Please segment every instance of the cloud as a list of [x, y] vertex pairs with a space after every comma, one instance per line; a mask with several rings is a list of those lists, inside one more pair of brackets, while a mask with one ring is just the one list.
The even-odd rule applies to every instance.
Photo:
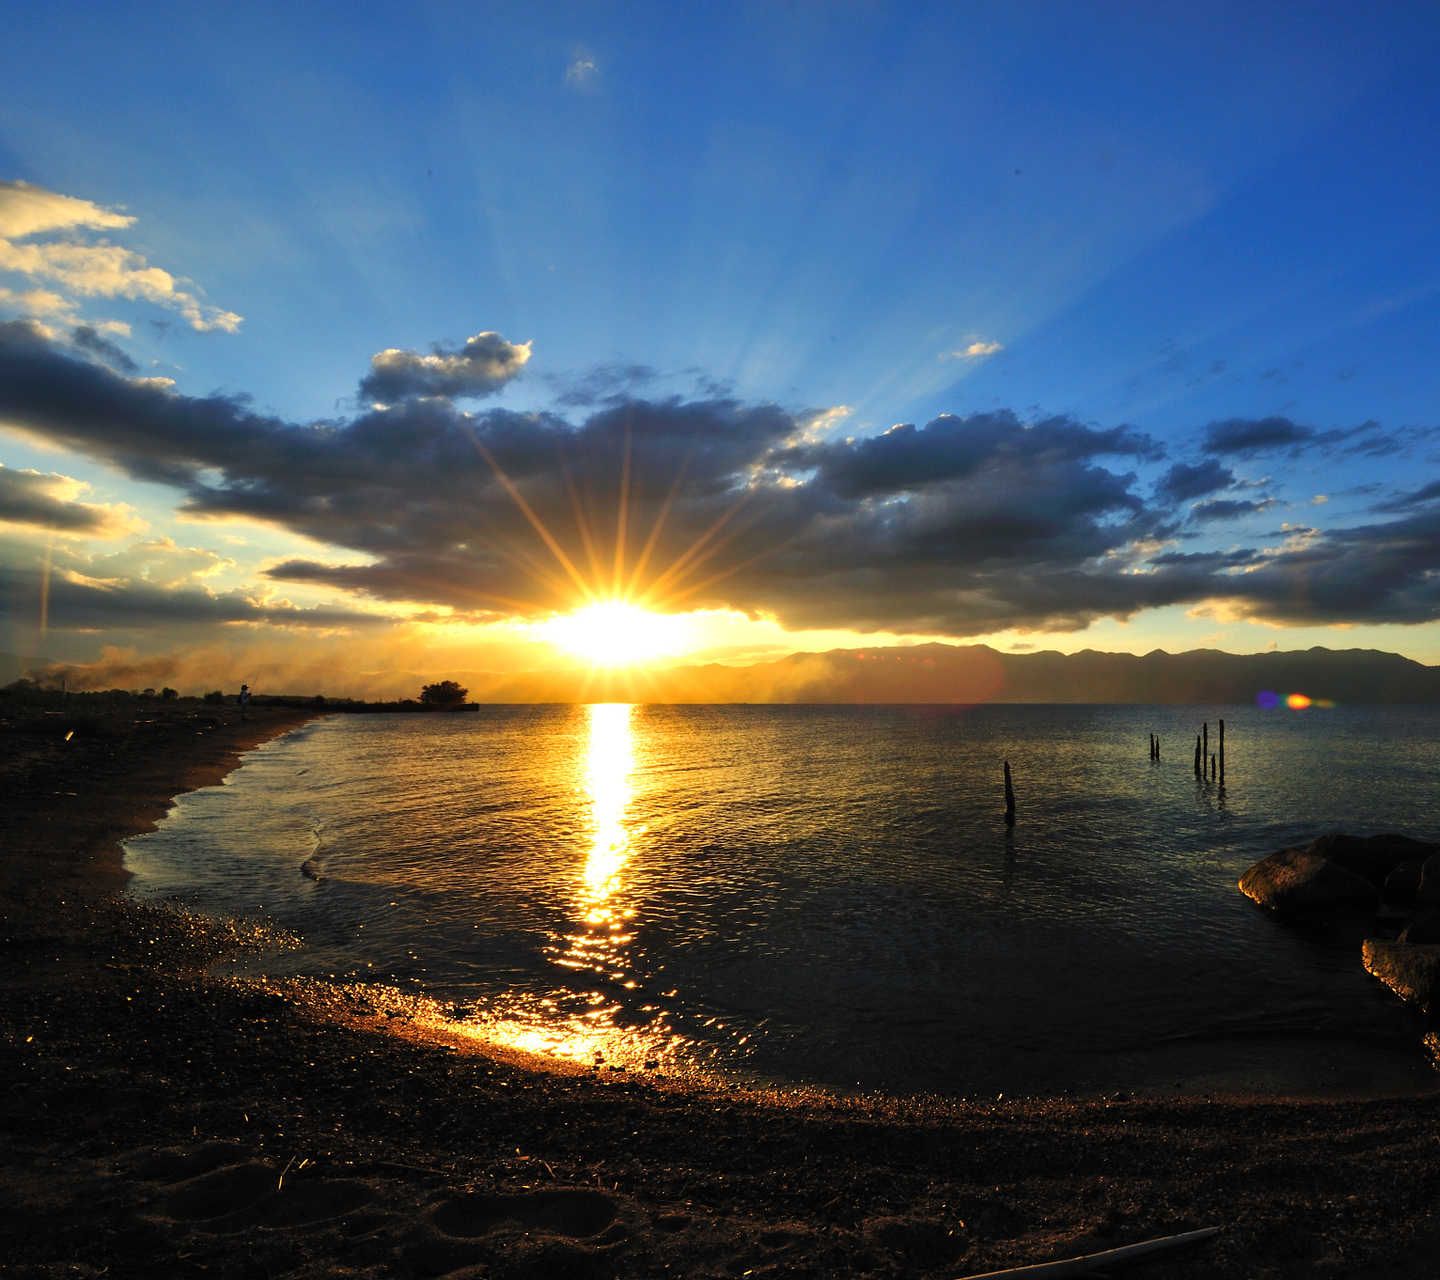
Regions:
[[572, 60], [567, 66], [565, 74], [565, 83], [571, 87], [582, 88], [588, 86], [598, 74], [599, 69], [595, 55], [583, 46], [576, 46], [572, 56]]
[[360, 383], [360, 395], [366, 399], [390, 403], [416, 397], [479, 398], [495, 394], [508, 382], [518, 376], [531, 355], [531, 343], [511, 344], [497, 332], [484, 332], [468, 339], [462, 348], [445, 348], [437, 344], [430, 355], [390, 348], [371, 357], [371, 372]]
[[198, 331], [221, 330], [236, 332], [243, 317], [203, 302], [165, 270], [150, 265], [142, 255], [103, 240], [91, 245], [72, 238], [22, 243], [33, 236], [81, 229], [117, 229], [130, 227], [136, 220], [85, 201], [20, 182], [0, 182], [0, 270], [61, 286], [69, 296], [38, 288], [21, 293], [7, 290], [2, 300], [36, 316], [73, 314], [81, 297], [125, 298], [146, 301], [177, 311]]
[[107, 554], [92, 554], [63, 543], [46, 554], [34, 548], [13, 547], [0, 565], [0, 595], [12, 617], [44, 611], [48, 630], [113, 631], [165, 631], [186, 627], [239, 624], [308, 631], [329, 631], [394, 626], [395, 615], [329, 604], [304, 609], [277, 594], [272, 586], [214, 590], [205, 581], [235, 563], [204, 549], [180, 547], [168, 539], [156, 539]]
[[1198, 497], [1233, 486], [1236, 482], [1233, 472], [1212, 458], [1195, 465], [1176, 463], [1156, 484], [1157, 492], [1175, 502], [1180, 502], [1193, 497]]
[[81, 325], [75, 328], [71, 334], [71, 342], [77, 348], [100, 359], [120, 372], [132, 375], [138, 371], [138, 366], [128, 355], [113, 342], [101, 336], [100, 332], [94, 327]]
[[[190, 397], [87, 361], [23, 323], [0, 324], [0, 419], [126, 471], [180, 489], [188, 517], [269, 521], [335, 551], [271, 566], [267, 578], [356, 593], [383, 603], [455, 611], [467, 621], [542, 618], [618, 592], [663, 611], [717, 607], [775, 616], [783, 626], [954, 636], [1078, 629], [1101, 617], [1126, 618], [1145, 608], [1222, 601], [1232, 612], [1289, 625], [1430, 620], [1440, 613], [1440, 513], [1349, 530], [1285, 529], [1279, 546], [1184, 554], [1170, 549], [1179, 527], [1171, 500], [1154, 507], [1139, 492], [1134, 466], [1163, 458], [1158, 443], [1130, 427], [1098, 428], [1061, 415], [1026, 424], [1007, 411], [942, 417], [863, 438], [816, 437], [811, 416], [718, 394], [703, 399], [623, 399], [572, 422], [554, 412], [461, 411], [447, 397], [407, 395], [340, 421], [299, 424], [256, 412], [242, 397]], [[154, 617], [183, 596], [198, 616], [305, 626], [348, 625], [344, 606], [313, 615], [253, 593], [210, 593], [196, 580], [147, 605]], [[1205, 463], [1165, 473], [1175, 487], [1222, 481], [1224, 469]], [[1198, 504], [1211, 517], [1254, 514], [1274, 504], [1262, 497], [1252, 502]], [[433, 392], [447, 371], [413, 375], [399, 390]], [[101, 591], [95, 569], [66, 589]]]
[[1204, 453], [1248, 457], [1261, 453], [1302, 448], [1313, 441], [1315, 433], [1308, 428], [1299, 426], [1287, 418], [1274, 416], [1261, 419], [1235, 419], [1213, 422], [1206, 427], [1201, 447]]
[[137, 220], [133, 217], [105, 209], [88, 201], [55, 193], [21, 181], [0, 181], [0, 237], [7, 239], [23, 238], [40, 233], [82, 227], [102, 230], [130, 227]]
[[0, 465], [0, 523], [25, 526], [71, 535], [112, 538], [134, 531], [136, 522], [125, 507], [81, 502], [75, 496], [87, 488], [82, 482], [54, 473], [48, 475], [31, 470], [17, 470]]
[[1192, 518], [1201, 521], [1231, 520], [1271, 511], [1276, 505], [1275, 499], [1267, 497], [1256, 501], [1214, 499], [1195, 504], [1191, 508]]
[[963, 349], [951, 353], [955, 358], [975, 359], [995, 354], [1006, 349], [997, 341], [985, 342], [978, 339]]
[[1378, 512], [1399, 512], [1411, 509], [1416, 506], [1440, 499], [1440, 481], [1434, 481], [1412, 492], [1400, 495], [1386, 502], [1378, 504], [1372, 509]]

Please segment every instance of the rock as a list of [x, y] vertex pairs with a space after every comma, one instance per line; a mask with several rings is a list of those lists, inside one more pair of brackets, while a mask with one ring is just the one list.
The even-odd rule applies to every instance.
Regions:
[[1382, 896], [1386, 903], [1401, 907], [1410, 908], [1415, 905], [1421, 882], [1421, 875], [1424, 862], [1418, 859], [1403, 862], [1390, 872], [1384, 881]]
[[1399, 941], [1414, 944], [1440, 944], [1440, 906], [1430, 906], [1422, 910], [1399, 935]]
[[1416, 904], [1421, 907], [1440, 905], [1440, 853], [1429, 857], [1423, 864], [1420, 882], [1416, 897]]
[[1367, 909], [1375, 907], [1379, 896], [1376, 887], [1366, 878], [1345, 869], [1326, 857], [1298, 849], [1287, 849], [1271, 855], [1252, 866], [1239, 881], [1240, 890], [1261, 905], [1280, 911], [1297, 911], [1329, 905], [1344, 905]]
[[1440, 945], [1426, 945], [1378, 939], [1366, 939], [1363, 944], [1363, 957], [1366, 970], [1384, 982], [1405, 1001], [1419, 1005], [1424, 1012], [1440, 1011]]
[[1325, 857], [1347, 870], [1371, 880], [1377, 886], [1383, 884], [1391, 872], [1403, 862], [1428, 858], [1440, 851], [1440, 845], [1396, 834], [1379, 834], [1367, 838], [1337, 832], [1318, 837], [1307, 847], [1307, 852]]

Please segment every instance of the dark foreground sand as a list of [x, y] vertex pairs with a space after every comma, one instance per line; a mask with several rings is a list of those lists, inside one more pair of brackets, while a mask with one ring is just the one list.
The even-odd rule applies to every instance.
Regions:
[[437, 1047], [437, 1035], [397, 1018], [343, 1019], [300, 987], [248, 987], [204, 976], [201, 968], [234, 944], [223, 929], [121, 900], [118, 840], [148, 826], [181, 790], [217, 781], [243, 749], [304, 720], [305, 714], [260, 711], [243, 727], [228, 708], [209, 728], [181, 709], [126, 712], [69, 740], [0, 722], [0, 897], [4, 942], [0, 958], [0, 1276], [525, 1277], [961, 1276], [1218, 1224], [1223, 1235], [1190, 1253], [1132, 1270], [1135, 1277], [1440, 1276], [1440, 1104], [1435, 1099], [1038, 1101], [978, 1105], [787, 1097], [643, 1080], [627, 1073], [541, 1072], [508, 1057]]

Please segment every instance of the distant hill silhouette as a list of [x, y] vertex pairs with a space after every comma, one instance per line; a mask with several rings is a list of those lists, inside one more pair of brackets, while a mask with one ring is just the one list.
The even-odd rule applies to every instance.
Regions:
[[[439, 674], [467, 685], [473, 702], [528, 703], [606, 701], [697, 703], [1054, 703], [1223, 704], [1250, 703], [1263, 690], [1346, 703], [1440, 703], [1440, 669], [1383, 651], [1314, 649], [1240, 656], [1210, 649], [1171, 654], [1159, 649], [1143, 656], [1087, 650], [1069, 656], [1054, 652], [1002, 653], [984, 645], [931, 644], [800, 653], [750, 666], [681, 665], [663, 669], [520, 671], [448, 670]], [[330, 697], [382, 698], [409, 697], [436, 673], [402, 671], [364, 672], [333, 669], [323, 676], [323, 692]], [[251, 685], [269, 691], [314, 692], [321, 677], [280, 665], [248, 668]], [[97, 670], [69, 668], [71, 687], [110, 687], [114, 675]], [[47, 682], [59, 686], [62, 668], [43, 672]]]
[[1105, 652], [1005, 654], [986, 646], [931, 645], [800, 653], [747, 667], [681, 666], [655, 671], [461, 673], [477, 702], [580, 701], [815, 703], [1250, 703], [1265, 689], [1284, 695], [1297, 692], [1342, 703], [1440, 703], [1440, 670], [1384, 651], [1313, 649], [1302, 652], [1235, 655], [1209, 649], [1173, 655], [1160, 650], [1141, 656]]

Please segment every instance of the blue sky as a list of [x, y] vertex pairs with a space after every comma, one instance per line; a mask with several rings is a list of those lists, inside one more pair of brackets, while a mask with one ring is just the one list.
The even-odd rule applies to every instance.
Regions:
[[[248, 396], [250, 413], [349, 431], [371, 408], [356, 391], [377, 352], [451, 350], [484, 331], [530, 347], [506, 376], [447, 395], [484, 436], [502, 411], [583, 426], [618, 405], [710, 405], [730, 433], [766, 404], [790, 416], [724, 477], [774, 472], [813, 496], [804, 517], [767, 506], [759, 526], [796, 551], [786, 572], [709, 562], [725, 581], [649, 607], [712, 610], [679, 646], [760, 654], [857, 638], [935, 637], [1050, 649], [1381, 647], [1440, 662], [1439, 558], [1423, 487], [1436, 476], [1440, 254], [1435, 235], [1440, 14], [1424, 5], [794, 5], [8, 6], [11, 50], [0, 98], [0, 179], [134, 219], [126, 225], [52, 224], [7, 244], [123, 248], [173, 277], [171, 295], [24, 270], [23, 254], [0, 261], [0, 317], [39, 325], [50, 348], [132, 378], [173, 378], [170, 397]], [[104, 423], [56, 427], [33, 398], [4, 406], [0, 464], [90, 487], [9, 478], [19, 492], [113, 511], [67, 531], [22, 503], [4, 532], [11, 651], [76, 661], [189, 647], [314, 647], [319, 630], [362, 647], [371, 668], [440, 647], [494, 663], [529, 662], [548, 643], [533, 627], [583, 601], [491, 583], [483, 608], [375, 532], [314, 522], [274, 474], [200, 451], [185, 477], [107, 443]], [[913, 475], [895, 490], [837, 485], [854, 461], [813, 448], [927, 423], [955, 414], [954, 440], [995, 450], [964, 474]], [[1076, 522], [1029, 552], [975, 556], [977, 499], [1005, 488], [1018, 510], [1074, 509]], [[1018, 446], [994, 423], [1007, 412], [1022, 424], [1062, 420], [1088, 433], [1071, 477], [999, 474]], [[1157, 497], [1157, 480], [1210, 462], [1230, 478], [1222, 488]], [[84, 584], [149, 591], [146, 605], [106, 618]], [[72, 587], [39, 622], [34, 584], [58, 572]], [[1189, 575], [1149, 594], [1115, 586], [1125, 574]], [[258, 614], [207, 614], [197, 594], [248, 600]], [[817, 592], [823, 524], [842, 574]], [[1108, 455], [1099, 435], [1124, 428], [1151, 444]], [[1097, 468], [1129, 487], [1096, 506]], [[875, 533], [885, 504], [919, 526]], [[1213, 433], [1224, 422], [1289, 424], [1280, 431]], [[1025, 594], [994, 585], [1011, 573], [1046, 584]], [[260, 607], [282, 598], [326, 625]], [[902, 566], [905, 591], [873, 585]]]

